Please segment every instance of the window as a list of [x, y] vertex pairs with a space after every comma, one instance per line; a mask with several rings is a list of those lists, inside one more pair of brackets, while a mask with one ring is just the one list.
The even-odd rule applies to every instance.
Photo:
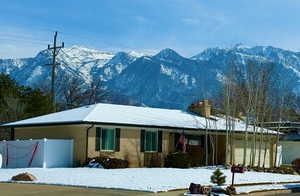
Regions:
[[110, 128], [103, 128], [97, 127], [96, 130], [96, 151], [103, 150], [115, 151], [119, 151], [120, 145], [120, 129]]
[[101, 150], [114, 150], [115, 146], [115, 129], [109, 129], [105, 128], [107, 129], [102, 129], [101, 146]]
[[187, 135], [186, 138], [186, 144], [200, 146], [204, 147], [202, 146], [204, 146], [203, 144], [204, 140], [204, 136], [199, 136]]
[[151, 152], [152, 151], [157, 151], [158, 143], [158, 131], [145, 131], [145, 151]]

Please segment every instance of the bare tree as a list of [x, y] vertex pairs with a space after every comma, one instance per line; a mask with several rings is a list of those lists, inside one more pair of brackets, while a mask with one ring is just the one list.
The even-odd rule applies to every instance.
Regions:
[[[235, 116], [241, 111], [245, 116], [245, 124], [244, 136], [245, 140], [244, 145], [243, 165], [247, 165], [247, 157], [251, 158], [249, 163], [253, 166], [257, 164], [261, 166], [263, 135], [264, 129], [258, 127], [266, 120], [267, 115], [271, 115], [268, 108], [270, 108], [270, 96], [272, 96], [269, 91], [273, 90], [274, 82], [274, 78], [273, 74], [274, 68], [274, 64], [270, 62], [258, 62], [248, 60], [243, 67], [234, 61], [230, 64], [230, 68], [226, 76], [224, 87], [224, 108], [226, 116], [226, 135], [227, 145], [230, 146], [231, 151], [230, 158], [230, 162], [233, 162], [232, 156], [234, 136], [232, 131], [234, 128], [234, 121], [231, 120], [231, 116]], [[249, 137], [249, 125], [252, 124], [251, 137]], [[247, 150], [250, 146], [250, 152], [249, 157]], [[227, 153], [230, 149], [226, 149]]]
[[64, 84], [62, 88], [62, 97], [67, 108], [72, 108], [80, 106], [83, 103], [84, 99], [83, 93], [84, 93], [82, 88], [83, 82], [78, 78], [65, 78]]
[[109, 100], [109, 94], [108, 90], [104, 87], [102, 79], [98, 79], [94, 80], [88, 84], [87, 84], [82, 80], [80, 78], [76, 77], [67, 78], [65, 77], [60, 85], [60, 89], [61, 89], [60, 95], [62, 99], [62, 104], [63, 104], [65, 108], [72, 108], [84, 105], [86, 105], [98, 103], [102, 101], [106, 101]]
[[88, 104], [92, 104], [97, 103], [104, 100], [109, 100], [110, 98], [110, 93], [104, 86], [104, 85], [103, 81], [99, 78], [98, 79], [94, 79], [89, 85], [88, 89], [86, 89], [85, 94], [86, 99], [87, 97], [87, 102]]

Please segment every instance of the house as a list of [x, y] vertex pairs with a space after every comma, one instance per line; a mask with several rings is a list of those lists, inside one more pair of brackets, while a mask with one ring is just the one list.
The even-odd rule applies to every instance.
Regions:
[[280, 152], [279, 152], [281, 157], [282, 163], [283, 164], [288, 165], [292, 164], [293, 161], [300, 158], [300, 151], [298, 150], [300, 146], [300, 124], [299, 122], [281, 121], [277, 121], [275, 122], [270, 122], [266, 123], [265, 127], [267, 127], [270, 129], [272, 129], [280, 132], [283, 133], [280, 137], [280, 144], [282, 148]]
[[280, 146], [278, 154], [281, 158], [282, 164], [288, 165], [292, 164], [293, 161], [300, 158], [300, 151], [298, 150], [300, 146], [300, 123], [298, 122], [284, 121], [274, 121], [272, 122], [267, 122], [261, 123], [262, 125], [263, 126], [269, 129], [271, 129], [279, 133], [280, 133]]
[[[243, 164], [243, 155], [245, 149], [247, 154], [246, 164], [248, 165], [253, 158], [256, 157], [254, 163], [258, 162], [259, 146], [265, 156], [260, 156], [261, 160], [264, 157], [265, 166], [272, 166], [274, 161], [275, 152], [274, 147], [276, 132], [265, 129], [260, 129], [261, 136], [255, 135], [257, 128], [249, 125], [247, 135], [249, 141], [248, 146], [245, 146], [245, 124], [241, 121], [237, 119], [231, 118], [231, 129], [230, 134], [226, 134], [226, 130], [227, 124], [225, 118], [211, 115], [211, 106], [208, 100], [191, 105], [190, 110], [195, 113], [178, 110], [110, 104], [105, 104], [101, 103], [77, 108], [10, 123], [1, 126], [9, 129], [10, 128], [13, 134], [12, 139], [39, 139], [43, 138], [54, 139], [74, 139], [74, 158], [75, 164], [80, 165], [84, 164], [89, 157], [106, 156], [114, 157], [128, 160], [131, 167], [142, 167], [149, 166], [151, 160], [156, 159], [162, 162], [167, 154], [176, 151], [176, 145], [181, 134], [184, 134], [188, 150], [197, 160], [203, 164], [224, 164], [227, 162], [238, 164]], [[263, 141], [261, 146], [257, 145], [256, 151], [251, 151], [250, 147], [252, 144], [250, 139], [254, 137], [260, 137]], [[226, 153], [226, 144], [229, 150]], [[252, 153], [252, 157], [250, 161], [250, 153]]]

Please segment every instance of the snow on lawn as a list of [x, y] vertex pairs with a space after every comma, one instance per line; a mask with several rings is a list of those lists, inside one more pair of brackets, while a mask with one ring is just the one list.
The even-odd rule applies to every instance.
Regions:
[[293, 184], [278, 184], [266, 185], [262, 185], [246, 186], [236, 187], [236, 190], [238, 194], [241, 193], [249, 193], [255, 191], [259, 191], [274, 190], [285, 189], [289, 189], [300, 188], [300, 184], [296, 184], [292, 183]]
[[[202, 185], [210, 185], [210, 177], [215, 168], [215, 167], [206, 168], [202, 167], [203, 168], [182, 169], [166, 168], [140, 168], [118, 169], [107, 169], [85, 168], [53, 168], [49, 169], [37, 168], [15, 169], [0, 169], [0, 182], [6, 182], [10, 181], [11, 177], [23, 172], [29, 172], [36, 176], [38, 180], [34, 183], [62, 185], [77, 186], [103, 188], [123, 189], [155, 192], [176, 189], [188, 188], [191, 182], [198, 183]], [[235, 179], [236, 184], [271, 182], [271, 183], [300, 181], [300, 176], [296, 175], [288, 175], [268, 173], [247, 172], [243, 174], [236, 174]], [[231, 174], [230, 170], [222, 170], [227, 177], [226, 181], [229, 185], [231, 182]]]

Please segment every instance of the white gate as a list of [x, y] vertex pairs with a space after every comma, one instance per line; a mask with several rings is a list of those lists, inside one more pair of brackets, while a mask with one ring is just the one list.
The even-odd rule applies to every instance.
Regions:
[[2, 156], [2, 168], [16, 168], [39, 167], [43, 168], [58, 167], [71, 167], [73, 164], [73, 140], [47, 139], [38, 139], [36, 140], [26, 140], [4, 141], [0, 141], [0, 152]]

